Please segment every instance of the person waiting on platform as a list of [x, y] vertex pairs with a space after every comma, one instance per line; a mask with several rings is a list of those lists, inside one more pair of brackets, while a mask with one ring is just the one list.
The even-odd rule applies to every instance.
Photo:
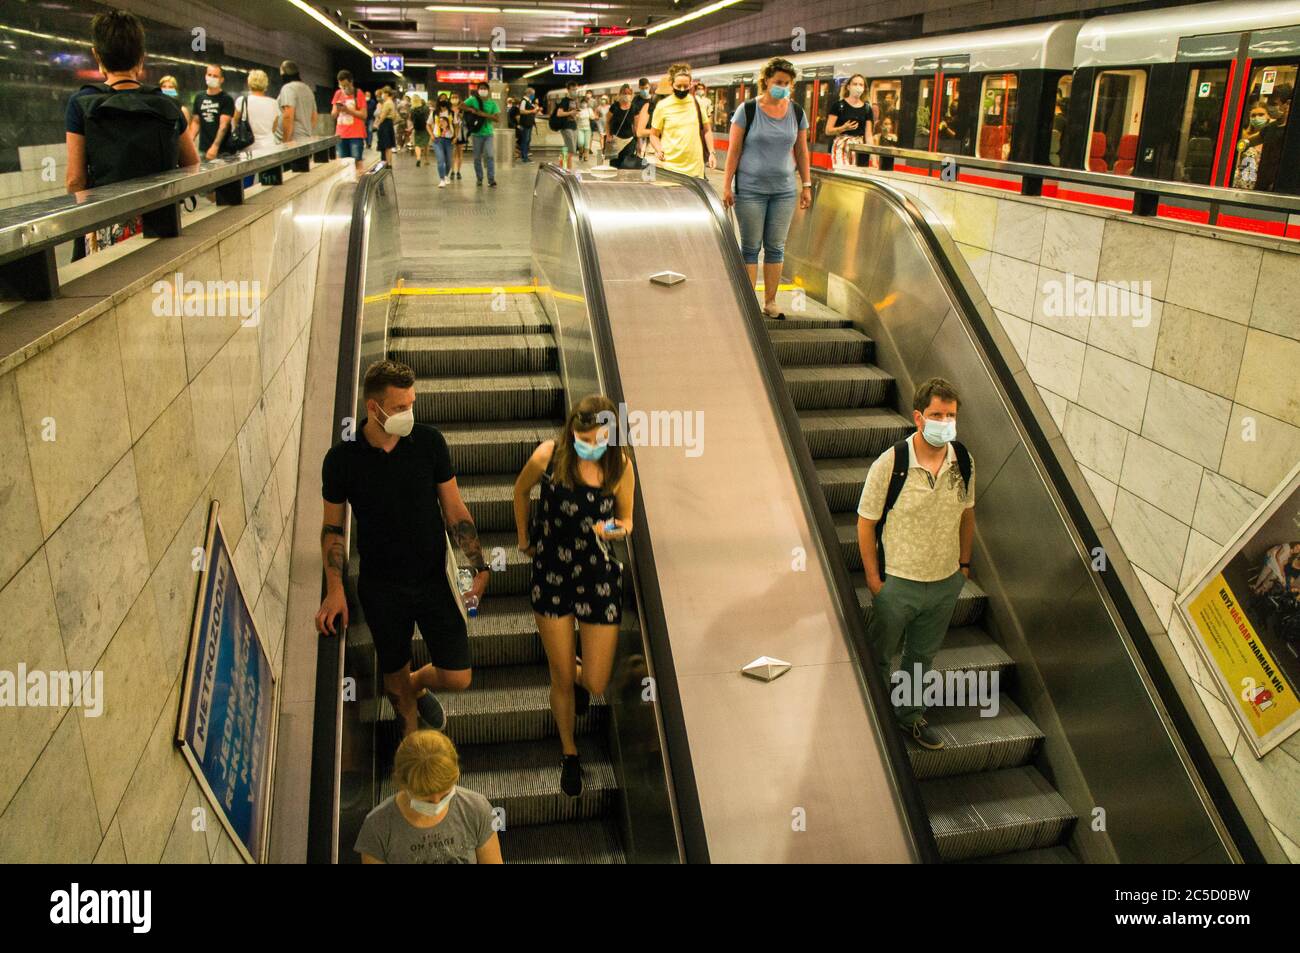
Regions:
[[447, 736], [438, 731], [421, 730], [404, 737], [394, 757], [393, 778], [398, 792], [382, 801], [365, 817], [354, 847], [366, 864], [502, 864], [502, 857], [491, 804], [486, 797], [459, 785], [460, 773], [457, 750]]
[[759, 97], [740, 103], [732, 117], [722, 199], [725, 206], [734, 206], [740, 232], [741, 253], [752, 283], [757, 281], [760, 245], [763, 251], [764, 315], [773, 318], [785, 318], [775, 302], [783, 268], [784, 247], [796, 204], [805, 209], [811, 206], [811, 187], [807, 138], [808, 121], [800, 106], [789, 98], [797, 74], [793, 63], [778, 57], [766, 63], [759, 76]]
[[[575, 740], [575, 719], [587, 713], [591, 695], [602, 695], [610, 678], [622, 612], [622, 566], [611, 550], [611, 541], [631, 534], [635, 476], [631, 454], [622, 446], [610, 446], [611, 435], [605, 422], [617, 416], [613, 402], [600, 394], [582, 398], [571, 410], [560, 435], [539, 445], [523, 468], [514, 486], [514, 511], [520, 550], [532, 557], [530, 599], [550, 669], [550, 702], [562, 745], [560, 789], [571, 798], [582, 794], [582, 772]], [[542, 482], [536, 522], [529, 524], [529, 499], [532, 487]], [[581, 639], [582, 659], [575, 657], [574, 625], [576, 619]]]
[[[489, 578], [475, 524], [461, 497], [446, 441], [435, 427], [414, 422], [415, 375], [410, 366], [383, 359], [369, 366], [362, 381], [366, 413], [354, 438], [342, 440], [327, 452], [322, 468], [324, 507], [322, 546], [328, 591], [316, 616], [317, 630], [334, 635], [336, 617], [347, 627], [348, 612], [342, 577], [346, 556], [344, 537], [344, 503], [350, 504], [357, 529], [357, 548], [361, 563], [356, 592], [373, 639], [384, 686], [406, 734], [416, 730], [420, 720], [441, 731], [447, 718], [433, 692], [467, 690], [472, 673], [465, 617], [447, 574], [447, 533], [455, 541], [475, 572], [471, 593], [481, 598]], [[412, 673], [412, 636], [417, 623], [431, 662]]]
[[[913, 400], [915, 432], [880, 455], [869, 469], [858, 507], [858, 540], [867, 584], [872, 596], [868, 636], [887, 692], [892, 694], [891, 663], [896, 651], [902, 650], [899, 672], [914, 689], [906, 695], [919, 703], [920, 687], [942, 643], [964, 584], [969, 577], [974, 530], [974, 464], [969, 452], [955, 439], [959, 397], [952, 384], [941, 378], [932, 378], [919, 385]], [[922, 704], [895, 704], [894, 713], [901, 728], [921, 747], [933, 750], [944, 747], [944, 739], [927, 723]]]
[[676, 63], [669, 67], [667, 78], [671, 94], [657, 104], [650, 122], [650, 148], [663, 168], [690, 176], [704, 177], [706, 164], [709, 169], [716, 169], [716, 161], [708, 141], [708, 134], [699, 104], [692, 94], [692, 82], [690, 65], [683, 63]]
[[832, 150], [832, 163], [834, 168], [850, 168], [857, 164], [848, 148], [853, 144], [873, 142], [873, 113], [871, 105], [863, 99], [866, 86], [865, 76], [854, 74], [841, 87], [841, 96], [830, 108], [825, 125], [826, 134], [833, 137]]
[[337, 73], [338, 87], [331, 100], [331, 114], [335, 120], [335, 133], [339, 138], [338, 153], [340, 158], [353, 158], [358, 172], [362, 170], [362, 154], [366, 142], [365, 119], [374, 110], [368, 110], [364, 93], [354, 86], [351, 71], [342, 70]]
[[394, 99], [394, 91], [386, 86], [378, 90], [378, 105], [375, 117], [377, 148], [386, 163], [392, 164], [394, 151], [397, 147], [397, 137], [396, 132], [399, 119], [397, 108]]

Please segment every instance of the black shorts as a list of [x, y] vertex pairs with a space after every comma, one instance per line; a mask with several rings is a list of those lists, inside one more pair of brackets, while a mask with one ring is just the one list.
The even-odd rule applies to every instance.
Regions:
[[471, 666], [469, 643], [465, 621], [446, 577], [440, 574], [427, 583], [412, 585], [372, 579], [362, 574], [357, 583], [357, 595], [375, 646], [381, 672], [387, 674], [397, 672], [412, 660], [411, 643], [417, 624], [434, 667], [452, 670], [468, 670]]

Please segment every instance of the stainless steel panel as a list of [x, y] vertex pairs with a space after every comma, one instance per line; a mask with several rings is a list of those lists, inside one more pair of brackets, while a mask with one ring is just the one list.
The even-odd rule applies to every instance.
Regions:
[[[980, 583], [988, 594], [990, 627], [1016, 663], [1020, 702], [1046, 732], [1045, 755], [1056, 785], [1078, 813], [1087, 819], [1093, 806], [1108, 807], [1109, 831], [1096, 836], [1081, 826], [1079, 849], [1086, 860], [1181, 861], [1213, 844], [1227, 858], [1220, 830], [1136, 652], [1055, 493], [1002, 384], [993, 375], [972, 321], [996, 329], [997, 321], [943, 225], [881, 181], [860, 176], [820, 173], [814, 208], [802, 215], [787, 247], [790, 274], [807, 287], [835, 287], [839, 277], [859, 273], [847, 250], [860, 242], [830, 242], [816, 219], [825, 207], [828, 221], [853, 222], [860, 233], [879, 236], [869, 280], [855, 291], [874, 306], [854, 321], [876, 341], [876, 362], [898, 378], [900, 388], [936, 373], [952, 378], [963, 395], [960, 433], [975, 455], [979, 472], [975, 560]], [[988, 339], [1006, 349], [1007, 363], [1034, 423], [1047, 436], [1062, 470], [1078, 472], [1033, 384], [1002, 333]], [[921, 211], [938, 237], [938, 253], [919, 240], [903, 209]], [[933, 259], [936, 253], [957, 264], [951, 287]], [[1112, 561], [1132, 583], [1122, 552], [1114, 551]], [[1133, 602], [1144, 605], [1146, 597], [1134, 587]], [[1104, 522], [1092, 528], [1111, 538]], [[856, 202], [862, 211], [857, 217], [847, 208]], [[1140, 768], [1134, 767], [1133, 751], [1140, 752]]]
[[560, 183], [553, 177], [539, 175], [535, 185], [532, 212], [532, 248], [533, 270], [538, 297], [553, 327], [558, 346], [561, 378], [570, 406], [583, 396], [599, 391], [599, 381], [588, 311], [589, 306], [584, 288], [572, 209], [563, 195]]
[[[703, 452], [691, 458], [682, 447], [635, 447], [638, 475], [648, 527], [652, 529], [656, 564], [711, 858], [738, 860], [756, 858], [912, 860], [911, 848], [884, 758], [872, 740], [876, 731], [849, 648], [826, 563], [818, 558], [813, 532], [735, 288], [715, 264], [723, 260], [716, 220], [691, 189], [669, 181], [643, 182], [636, 176], [601, 181], [581, 179], [599, 255], [604, 294], [623, 391], [630, 410], [686, 411], [704, 419]], [[825, 841], [791, 833], [792, 811], [814, 798], [830, 799], [817, 815], [836, 832]], [[779, 655], [795, 665], [791, 672], [769, 685], [743, 678], [740, 667], [762, 654]], [[666, 270], [682, 273], [687, 280], [671, 287], [651, 284], [650, 275]]]

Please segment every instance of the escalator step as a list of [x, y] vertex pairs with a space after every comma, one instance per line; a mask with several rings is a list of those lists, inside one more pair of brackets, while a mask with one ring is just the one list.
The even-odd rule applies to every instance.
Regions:
[[505, 569], [494, 568], [489, 583], [489, 589], [495, 596], [518, 595], [528, 593], [531, 583], [531, 557], [519, 551], [517, 532], [511, 530], [507, 532], [494, 532], [480, 533], [480, 541], [485, 558], [490, 565], [496, 565], [502, 557], [505, 563]]
[[497, 335], [542, 334], [551, 330], [550, 321], [541, 312], [525, 314], [516, 309], [498, 312], [478, 313], [456, 313], [439, 310], [435, 306], [421, 311], [403, 305], [398, 307], [389, 332], [393, 339], [472, 335], [479, 336]]
[[534, 420], [483, 421], [437, 424], [447, 442], [457, 475], [509, 473], [517, 475], [538, 444], [555, 436], [562, 422], [550, 419]]
[[[462, 497], [472, 516], [479, 532], [509, 532], [515, 530], [514, 509], [514, 484], [518, 473], [507, 472], [498, 474], [472, 474], [457, 478]], [[535, 502], [540, 496], [540, 485], [534, 485], [529, 498]]]
[[874, 458], [860, 457], [827, 457], [814, 460], [820, 487], [832, 513], [856, 511], [868, 470]]
[[990, 670], [999, 670], [1001, 687], [1004, 691], [1014, 675], [1015, 663], [1005, 650], [982, 629], [976, 626], [956, 625], [947, 630], [942, 648], [937, 652], [932, 664], [935, 669], [944, 672], [951, 670], [975, 671]]
[[506, 863], [529, 864], [622, 864], [627, 862], [621, 844], [621, 837], [615, 824], [606, 820], [592, 820], [512, 828], [501, 833], [500, 840], [503, 859]]
[[[981, 619], [987, 600], [987, 596], [974, 580], [967, 580], [964, 585], [962, 591], [959, 595], [950, 627], [960, 627], [969, 626]], [[864, 583], [855, 588], [859, 604], [863, 609], [866, 620], [870, 620], [871, 593]], [[860, 553], [856, 566], [852, 567], [855, 577], [861, 570]]]
[[[530, 666], [511, 666], [489, 667], [475, 672], [472, 686], [467, 692], [439, 694], [439, 698], [448, 716], [448, 734], [458, 744], [490, 744], [514, 741], [531, 741], [558, 737], [550, 706], [549, 671], [544, 664]], [[608, 716], [608, 709], [602, 697], [593, 697], [588, 713], [578, 720], [577, 733], [581, 736], [604, 730]]]
[[[415, 288], [408, 288], [404, 294], [398, 295], [397, 312], [408, 315], [487, 315], [503, 313], [529, 315], [538, 315], [543, 313], [535, 294], [530, 292], [510, 293], [494, 293], [490, 292], [463, 294], [425, 293], [415, 293], [416, 288], [432, 289], [423, 282], [414, 282]], [[509, 282], [490, 282], [480, 286], [485, 288], [510, 287]]]
[[940, 854], [945, 860], [952, 861], [1055, 846], [1067, 837], [1077, 817], [1068, 804], [1033, 767], [1025, 766], [920, 782], [920, 788]]
[[1044, 736], [1031, 719], [1021, 711], [1007, 695], [1001, 693], [997, 715], [983, 718], [979, 707], [934, 707], [925, 712], [930, 725], [946, 742], [945, 748], [935, 751], [925, 749], [909, 741], [906, 747], [917, 779], [937, 778], [1024, 765], [1030, 761]]
[[503, 808], [506, 830], [527, 826], [588, 819], [611, 813], [615, 807], [616, 785], [614, 770], [603, 742], [599, 737], [589, 736], [578, 742], [583, 768], [583, 792], [578, 798], [570, 798], [560, 790], [561, 749], [557, 740], [549, 739], [541, 743], [516, 743], [481, 745], [458, 745], [461, 763], [461, 784], [488, 797], [495, 807]]
[[828, 328], [801, 330], [782, 328], [770, 331], [769, 336], [779, 363], [784, 367], [841, 364], [869, 364], [873, 361], [874, 341], [854, 328]]
[[804, 315], [796, 316], [789, 313], [786, 318], [781, 320], [765, 319], [765, 325], [770, 331], [781, 330], [810, 330], [833, 329], [844, 329], [853, 327], [851, 320], [837, 316], [827, 317], [820, 317]]
[[415, 413], [416, 420], [438, 426], [448, 422], [553, 418], [562, 413], [562, 386], [558, 375], [550, 372], [537, 372], [532, 374], [445, 377], [434, 380], [417, 379]]
[[887, 373], [872, 365], [818, 366], [783, 368], [783, 375], [796, 410], [832, 408], [852, 408], [878, 406], [887, 402], [893, 393], [894, 379]]
[[[487, 667], [518, 665], [539, 665], [546, 661], [529, 600], [524, 596], [493, 596], [489, 590], [478, 615], [468, 621], [468, 629], [472, 664], [477, 671]], [[413, 642], [413, 667], [418, 668], [429, 661], [428, 651], [421, 638], [417, 637]]]
[[827, 408], [801, 411], [798, 415], [801, 429], [813, 458], [863, 458], [873, 460], [894, 443], [915, 431], [915, 426], [893, 410], [885, 407], [867, 408]]
[[408, 337], [391, 340], [388, 353], [390, 358], [409, 365], [418, 376], [440, 378], [452, 375], [494, 374], [499, 375], [554, 370], [557, 361], [555, 340], [550, 334], [494, 334], [477, 336]]

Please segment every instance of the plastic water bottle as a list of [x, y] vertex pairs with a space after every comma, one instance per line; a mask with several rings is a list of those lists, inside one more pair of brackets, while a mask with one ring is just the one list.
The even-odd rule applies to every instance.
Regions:
[[457, 575], [459, 588], [469, 617], [473, 618], [478, 615], [479, 597], [472, 592], [474, 577], [472, 570], [465, 568], [460, 568]]
[[611, 518], [604, 523], [604, 531], [608, 534], [613, 534], [619, 532], [620, 530], [619, 524], [615, 518]]

